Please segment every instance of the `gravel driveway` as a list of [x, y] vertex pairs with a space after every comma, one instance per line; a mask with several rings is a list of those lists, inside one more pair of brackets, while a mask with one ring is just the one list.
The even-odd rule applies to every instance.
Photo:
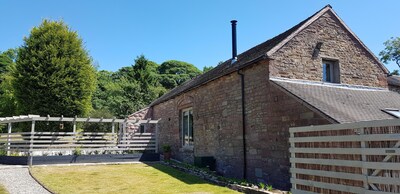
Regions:
[[8, 166], [0, 165], [0, 183], [7, 189], [10, 194], [48, 194], [50, 193], [39, 184], [30, 176], [29, 171], [27, 167], [22, 167]]

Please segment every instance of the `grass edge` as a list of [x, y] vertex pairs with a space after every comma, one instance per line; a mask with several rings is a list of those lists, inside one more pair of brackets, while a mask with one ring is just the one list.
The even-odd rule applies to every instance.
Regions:
[[34, 174], [31, 173], [31, 169], [33, 168], [28, 168], [29, 175], [41, 186], [50, 193], [53, 194], [57, 193], [51, 190], [51, 189], [46, 187], [42, 182], [32, 175]]

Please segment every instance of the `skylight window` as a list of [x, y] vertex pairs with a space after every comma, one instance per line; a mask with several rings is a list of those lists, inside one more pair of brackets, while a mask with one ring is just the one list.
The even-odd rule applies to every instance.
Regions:
[[381, 110], [391, 115], [392, 116], [397, 117], [395, 118], [400, 118], [400, 110], [398, 109], [390, 108], [388, 108]]

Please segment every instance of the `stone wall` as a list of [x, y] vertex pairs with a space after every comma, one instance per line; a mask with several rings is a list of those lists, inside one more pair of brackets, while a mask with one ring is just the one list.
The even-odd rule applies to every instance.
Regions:
[[[194, 156], [215, 156], [217, 164], [217, 171], [225, 176], [237, 178], [243, 178], [243, 149], [241, 105], [241, 93], [240, 76], [236, 73], [232, 73], [168, 101], [157, 105], [153, 107], [153, 115], [155, 119], [162, 118], [159, 124], [160, 138], [160, 145], [167, 144], [172, 145], [173, 157], [191, 163]], [[289, 136], [288, 129], [292, 126], [303, 126], [330, 123], [304, 106], [294, 98], [287, 95], [268, 82], [268, 63], [264, 61], [242, 71], [245, 76], [246, 135], [247, 175], [249, 180], [269, 183], [278, 188], [285, 189], [290, 189], [289, 176], [289, 145], [288, 140]], [[194, 121], [194, 150], [182, 148], [180, 141], [179, 118], [180, 110], [189, 107], [193, 107]]]
[[[135, 112], [128, 116], [128, 120], [134, 122], [140, 120], [147, 119], [147, 118], [151, 119], [151, 116], [149, 116], [149, 107], [147, 107]], [[140, 125], [139, 125], [132, 123], [128, 123], [126, 127], [126, 132], [131, 133], [139, 132]], [[144, 124], [145, 132], [153, 132], [155, 131], [155, 127], [154, 124]]]
[[267, 183], [282, 189], [287, 189], [291, 186], [289, 182], [290, 176], [289, 167], [290, 169], [289, 157], [290, 159], [288, 137], [289, 139], [289, 127], [325, 124], [330, 124], [328, 121], [306, 107], [295, 98], [281, 91], [278, 87], [271, 84], [271, 82], [267, 81], [268, 69], [260, 65], [245, 71], [246, 126], [247, 164], [247, 178], [254, 181]]
[[[225, 175], [238, 178], [242, 178], [242, 171], [243, 157], [241, 125], [241, 102], [240, 79], [238, 74], [234, 73], [211, 82], [199, 88], [190, 91], [166, 102], [154, 106], [152, 112], [155, 119], [162, 118], [159, 123], [160, 141], [160, 145], [168, 144], [172, 146], [173, 157], [186, 162], [193, 163], [194, 156], [214, 156], [217, 160], [217, 167], [219, 172]], [[194, 120], [194, 148], [182, 147], [180, 131], [180, 111], [188, 107], [192, 107]]]
[[[248, 179], [252, 181], [265, 182], [281, 189], [290, 189], [289, 157], [289, 127], [329, 124], [328, 120], [320, 116], [319, 112], [309, 108], [296, 98], [286, 93], [269, 81], [269, 76], [275, 76], [296, 79], [306, 79], [316, 81], [322, 81], [322, 59], [338, 60], [340, 67], [340, 77], [341, 83], [381, 87], [387, 87], [386, 75], [373, 58], [341, 25], [329, 11], [326, 14], [306, 28], [274, 54], [272, 62], [265, 60], [241, 70], [245, 77], [246, 148], [247, 162], [246, 174]], [[243, 170], [244, 158], [242, 129], [241, 86], [240, 76], [235, 72], [194, 89], [165, 102], [152, 106], [152, 118], [157, 119], [162, 119], [159, 123], [159, 133], [160, 145], [168, 144], [172, 146], [173, 157], [182, 161], [193, 163], [194, 157], [205, 156], [212, 156], [216, 158], [217, 171], [225, 176], [239, 178], [243, 176]], [[194, 146], [183, 148], [180, 137], [180, 110], [189, 107], [193, 107], [194, 125]], [[323, 42], [320, 53], [316, 58], [312, 58], [313, 50], [317, 42]]]
[[[296, 79], [304, 79], [316, 81], [322, 81], [322, 59], [331, 59], [339, 61], [340, 73], [340, 82], [346, 84], [362, 85], [378, 87], [387, 87], [386, 75], [373, 58], [353, 37], [339, 22], [332, 14], [331, 12], [327, 12], [302, 31], [275, 53], [271, 57], [275, 59], [271, 66], [271, 74], [272, 76]], [[314, 58], [312, 57], [314, 49], [318, 41], [323, 43], [318, 56]]]
[[389, 85], [389, 90], [400, 93], [400, 86], [396, 85], [390, 85], [389, 83], [388, 87]]

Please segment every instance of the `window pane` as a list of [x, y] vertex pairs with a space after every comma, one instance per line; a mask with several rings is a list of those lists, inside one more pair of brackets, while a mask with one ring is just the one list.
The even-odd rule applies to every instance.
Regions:
[[140, 133], [144, 133], [145, 129], [144, 125], [140, 125]]
[[325, 82], [338, 83], [340, 83], [340, 72], [339, 65], [338, 61], [327, 61], [323, 60], [322, 62], [323, 66], [322, 73], [323, 71], [323, 79], [321, 79]]
[[188, 128], [189, 128], [188, 123], [188, 119], [189, 117], [186, 111], [185, 113], [184, 111], [183, 116], [183, 121], [182, 125], [183, 129], [183, 145], [187, 145], [189, 143]]
[[400, 118], [400, 111], [396, 109], [384, 109], [383, 111], [395, 117]]
[[325, 69], [326, 73], [326, 80], [327, 82], [331, 82], [331, 65], [327, 63], [326, 66], [326, 71]]
[[189, 125], [188, 123], [189, 127], [188, 125], [189, 135], [189, 144], [192, 145], [194, 140], [193, 137], [193, 116], [192, 111], [189, 111], [189, 119], [188, 121]]
[[400, 112], [398, 111], [390, 111], [391, 114], [398, 118], [400, 118]]

